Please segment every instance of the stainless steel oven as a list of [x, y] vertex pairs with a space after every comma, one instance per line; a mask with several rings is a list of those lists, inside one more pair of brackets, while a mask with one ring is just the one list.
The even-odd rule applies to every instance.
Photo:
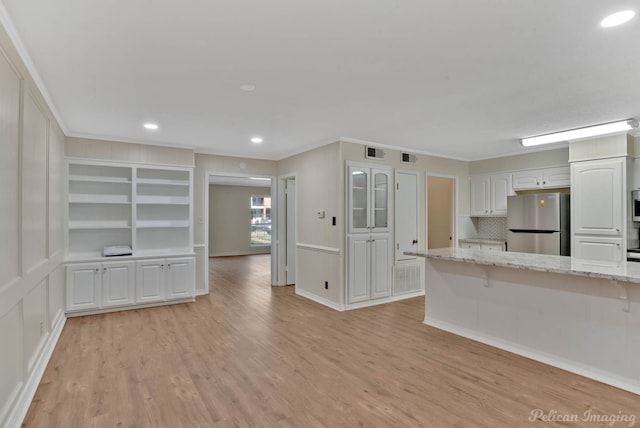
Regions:
[[636, 190], [632, 191], [632, 220], [635, 222], [640, 222], [640, 190]]

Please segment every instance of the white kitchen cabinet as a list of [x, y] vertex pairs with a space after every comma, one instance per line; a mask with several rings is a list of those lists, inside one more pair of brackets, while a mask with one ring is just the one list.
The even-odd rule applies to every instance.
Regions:
[[573, 240], [573, 248], [572, 256], [579, 259], [594, 260], [610, 262], [623, 261], [625, 253], [623, 247], [622, 238], [587, 236], [575, 236]]
[[471, 216], [476, 217], [480, 216], [487, 217], [491, 216], [504, 217], [507, 215], [507, 197], [512, 194], [512, 178], [510, 173], [504, 173], [502, 174], [479, 175], [470, 177], [470, 194]]
[[105, 262], [101, 264], [102, 268], [102, 307], [126, 306], [135, 304], [135, 289], [134, 266], [133, 262], [121, 262], [115, 261], [113, 262]]
[[100, 292], [101, 288], [101, 263], [80, 263], [66, 266], [66, 303], [67, 311], [76, 311], [98, 309], [101, 304]]
[[361, 234], [359, 235], [349, 235], [348, 242], [349, 271], [348, 275], [349, 281], [348, 290], [349, 303], [355, 303], [389, 296], [391, 288], [391, 256], [392, 246], [390, 234]]
[[571, 210], [573, 234], [582, 235], [602, 235], [621, 236], [624, 220], [624, 201], [625, 159], [609, 159], [604, 160], [577, 162], [572, 164], [572, 187]]
[[531, 170], [517, 171], [513, 173], [513, 190], [519, 191], [522, 190], [529, 190], [570, 187], [571, 183], [570, 178], [570, 170], [569, 166], [562, 166], [564, 167], [559, 167]]
[[482, 250], [495, 251], [505, 251], [505, 243], [488, 243], [472, 242], [462, 239], [459, 242], [459, 247], [462, 248]]
[[391, 218], [390, 214], [392, 182], [391, 177], [391, 169], [380, 167], [374, 167], [355, 164], [349, 164], [348, 168], [349, 220], [349, 233], [374, 233], [390, 232]]

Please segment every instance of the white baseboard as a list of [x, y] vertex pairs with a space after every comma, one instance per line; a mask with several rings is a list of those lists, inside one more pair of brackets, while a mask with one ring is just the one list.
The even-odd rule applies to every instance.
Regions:
[[200, 289], [195, 291], [195, 296], [200, 296], [207, 295], [210, 293], [206, 290], [204, 289]]
[[425, 290], [420, 291], [412, 292], [393, 296], [360, 302], [346, 305], [346, 310], [350, 310], [373, 306], [394, 302], [411, 298], [420, 297], [425, 295]]
[[58, 341], [66, 321], [64, 314], [61, 310], [55, 319], [52, 330], [44, 345], [39, 357], [33, 366], [33, 369], [23, 385], [20, 391], [13, 407], [8, 416], [6, 428], [20, 427], [26, 415], [48, 363]]
[[296, 286], [295, 292], [296, 294], [328, 307], [333, 309], [337, 311], [343, 311], [345, 310], [343, 305], [334, 302], [322, 297], [298, 288]]
[[597, 368], [529, 348], [525, 346], [471, 330], [449, 323], [427, 317], [425, 317], [424, 324], [442, 330], [479, 342], [501, 349], [586, 377], [636, 394], [640, 394], [640, 382], [636, 382], [602, 370]]

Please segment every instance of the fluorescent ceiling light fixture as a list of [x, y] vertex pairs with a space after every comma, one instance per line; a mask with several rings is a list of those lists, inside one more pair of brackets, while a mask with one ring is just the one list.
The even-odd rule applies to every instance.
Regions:
[[524, 138], [521, 140], [521, 144], [526, 147], [562, 142], [603, 135], [616, 133], [625, 131], [638, 127], [638, 120], [630, 119], [611, 123], [596, 125], [588, 127], [565, 131], [558, 132], [534, 137]]
[[271, 180], [271, 178], [257, 177], [250, 177], [251, 180], [269, 181]]
[[143, 125], [145, 129], [152, 130], [156, 130], [158, 129], [158, 125], [154, 123], [146, 123]]
[[635, 15], [635, 12], [631, 10], [624, 10], [626, 11], [621, 11], [610, 15], [605, 18], [601, 21], [600, 25], [605, 28], [614, 27], [625, 23], [632, 19]]
[[252, 143], [254, 143], [258, 144], [263, 142], [263, 139], [260, 137], [252, 137], [251, 140]]

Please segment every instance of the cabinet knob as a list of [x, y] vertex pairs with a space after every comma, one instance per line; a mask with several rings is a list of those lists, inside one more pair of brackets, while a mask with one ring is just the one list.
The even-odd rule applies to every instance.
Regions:
[[95, 272], [99, 272], [99, 268], [95, 268]]
[[616, 243], [616, 246], [619, 247], [620, 247], [620, 243]]
[[543, 185], [546, 184], [546, 181], [543, 181]]
[[107, 270], [106, 266], [105, 268], [104, 266], [103, 271], [106, 272]]
[[541, 184], [537, 181], [536, 184], [537, 185]]
[[164, 268], [164, 264], [161, 264], [161, 268]]
[[171, 266], [171, 264], [167, 264], [167, 267], [170, 268]]
[[418, 243], [418, 240], [414, 240], [416, 239], [412, 240], [412, 245], [414, 245]]

